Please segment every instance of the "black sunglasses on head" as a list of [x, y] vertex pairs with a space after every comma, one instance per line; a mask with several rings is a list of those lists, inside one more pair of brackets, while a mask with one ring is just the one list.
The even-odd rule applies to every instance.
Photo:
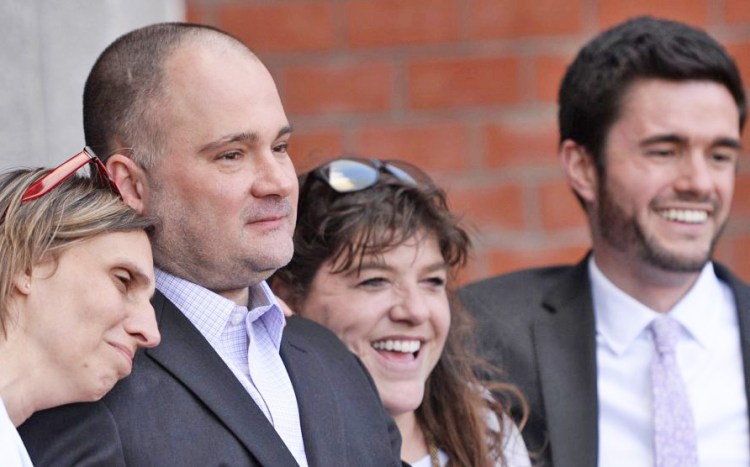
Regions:
[[407, 162], [399, 160], [387, 160], [352, 158], [341, 158], [326, 163], [311, 171], [307, 174], [305, 184], [308, 184], [311, 177], [322, 181], [335, 191], [339, 193], [349, 193], [364, 190], [375, 185], [383, 172], [406, 184], [417, 186], [422, 185], [433, 185], [432, 181], [428, 175], [417, 167]]

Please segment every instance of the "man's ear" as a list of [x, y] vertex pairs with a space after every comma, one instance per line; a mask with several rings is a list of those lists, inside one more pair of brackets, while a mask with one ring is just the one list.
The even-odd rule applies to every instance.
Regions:
[[143, 169], [130, 158], [125, 155], [116, 152], [107, 159], [106, 166], [109, 171], [122, 195], [124, 202], [142, 215], [144, 211], [144, 197], [146, 186], [146, 175]]
[[582, 146], [571, 140], [565, 140], [561, 145], [559, 153], [560, 162], [571, 187], [585, 202], [590, 204], [596, 202], [598, 178], [595, 162], [589, 152]]

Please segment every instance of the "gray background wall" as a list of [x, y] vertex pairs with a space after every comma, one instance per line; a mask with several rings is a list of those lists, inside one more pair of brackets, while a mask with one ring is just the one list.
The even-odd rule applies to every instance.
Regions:
[[97, 57], [106, 46], [124, 32], [155, 22], [184, 20], [185, 14], [184, 0], [0, 0], [0, 155], [0, 170], [18, 166], [55, 166], [82, 148], [84, 143], [81, 117], [81, 96], [86, 76]]

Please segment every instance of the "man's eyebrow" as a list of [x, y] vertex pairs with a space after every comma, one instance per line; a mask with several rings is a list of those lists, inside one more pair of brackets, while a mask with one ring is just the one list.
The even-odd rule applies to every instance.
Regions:
[[643, 147], [648, 146], [653, 144], [664, 143], [685, 144], [689, 141], [686, 137], [675, 134], [658, 134], [644, 139], [640, 142], [639, 146]]
[[259, 138], [258, 134], [254, 132], [250, 133], [246, 132], [228, 135], [208, 143], [200, 148], [199, 148], [198, 152], [204, 152], [214, 150], [226, 144], [236, 142], [248, 142], [252, 143], [256, 142]]
[[288, 134], [291, 134], [294, 130], [292, 126], [293, 125], [286, 125], [278, 132], [276, 137], [277, 139]]
[[[199, 148], [198, 152], [204, 152], [214, 150], [226, 144], [236, 142], [243, 142], [254, 143], [259, 140], [259, 136], [257, 132], [243, 132], [239, 133], [227, 135], [209, 143]], [[276, 136], [276, 139], [288, 134], [292, 133], [293, 129], [291, 125], [286, 125], [280, 129]]]
[[742, 144], [740, 140], [735, 138], [725, 137], [720, 137], [715, 140], [712, 144], [712, 146], [716, 146], [727, 147], [739, 150], [742, 150]]
[[[674, 134], [661, 134], [652, 136], [641, 141], [639, 145], [643, 148], [652, 144], [664, 143], [687, 144], [688, 138]], [[711, 142], [711, 146], [716, 147], [716, 146], [727, 147], [742, 150], [742, 145], [740, 139], [729, 137], [719, 137]]]

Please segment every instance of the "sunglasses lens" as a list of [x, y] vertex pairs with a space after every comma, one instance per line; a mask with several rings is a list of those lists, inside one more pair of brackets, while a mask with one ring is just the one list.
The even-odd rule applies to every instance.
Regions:
[[430, 176], [418, 167], [406, 161], [393, 159], [383, 161], [386, 169], [394, 176], [402, 181], [416, 186], [433, 187], [435, 186], [433, 181]]
[[361, 190], [371, 186], [378, 180], [378, 170], [359, 161], [344, 159], [340, 159], [329, 164], [324, 174], [327, 182], [333, 189], [340, 193], [346, 193]]
[[418, 185], [417, 181], [412, 177], [410, 173], [403, 169], [397, 166], [392, 163], [388, 163], [384, 165], [388, 171], [394, 176], [401, 181], [410, 184], [414, 185]]

